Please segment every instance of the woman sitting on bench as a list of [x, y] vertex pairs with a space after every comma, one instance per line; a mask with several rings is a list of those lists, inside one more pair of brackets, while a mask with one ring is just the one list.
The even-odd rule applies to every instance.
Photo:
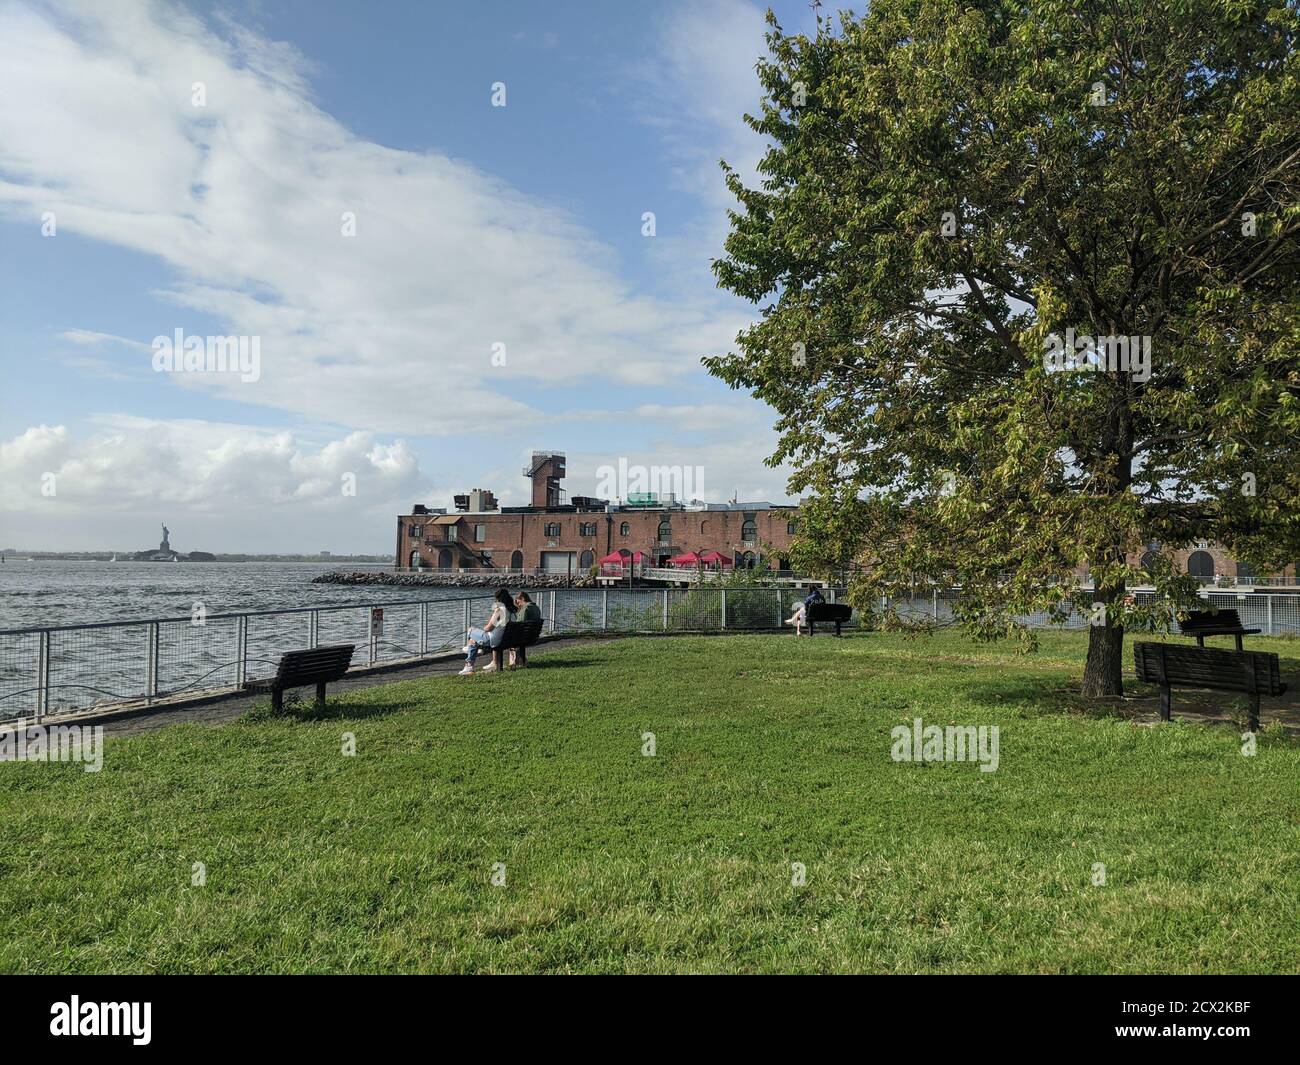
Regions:
[[814, 587], [811, 592], [796, 608], [792, 616], [782, 624], [795, 626], [797, 636], [801, 634], [801, 629], [806, 620], [809, 607], [816, 603], [823, 603], [824, 599], [818, 589]]
[[[495, 593], [492, 613], [483, 628], [471, 628], [467, 634], [467, 643], [463, 649], [467, 656], [466, 663], [459, 675], [472, 675], [474, 671], [474, 664], [479, 653], [485, 650], [491, 650], [499, 645], [504, 634], [505, 625], [514, 618], [514, 603], [507, 588], [501, 587]], [[496, 670], [495, 663], [489, 662], [482, 672], [491, 672]]]

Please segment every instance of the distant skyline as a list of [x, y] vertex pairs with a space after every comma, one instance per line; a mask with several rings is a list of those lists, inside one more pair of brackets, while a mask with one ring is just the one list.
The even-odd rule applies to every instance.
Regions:
[[[788, 500], [785, 472], [762, 464], [775, 445], [770, 410], [707, 376], [698, 358], [728, 349], [754, 309], [715, 289], [708, 260], [721, 254], [729, 199], [717, 164], [720, 157], [751, 176], [763, 143], [740, 119], [760, 98], [753, 64], [763, 52], [763, 7], [738, 0], [641, 6], [494, 4], [239, 2], [229, 4], [0, 0], [0, 544], [59, 551], [150, 544], [162, 519], [191, 550], [245, 553], [389, 553], [394, 516], [418, 502], [447, 507], [454, 493], [488, 487], [506, 506], [528, 501], [521, 468], [534, 447], [567, 451], [570, 494], [595, 494], [598, 468], [617, 463], [703, 466], [706, 497]], [[156, 372], [152, 342], [180, 330], [188, 337], [257, 337], [258, 374]], [[813, 13], [804, 2], [773, 5], [785, 29], [810, 29]]]

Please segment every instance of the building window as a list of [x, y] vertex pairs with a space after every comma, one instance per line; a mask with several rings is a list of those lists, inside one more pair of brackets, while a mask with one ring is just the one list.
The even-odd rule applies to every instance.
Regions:
[[1141, 568], [1149, 574], [1153, 572], [1158, 560], [1158, 554], [1154, 551], [1148, 550], [1142, 556], [1140, 562]]
[[752, 552], [743, 552], [739, 557], [737, 561], [738, 566], [742, 568], [750, 569], [754, 568], [756, 561], [756, 555]]
[[475, 524], [474, 529], [474, 539], [476, 543], [481, 543], [485, 541], [486, 537], [486, 524]]
[[438, 568], [442, 570], [447, 570], [451, 568], [452, 562], [452, 552], [446, 548], [439, 550], [438, 561]]
[[486, 567], [490, 568], [494, 568], [494, 564], [492, 560], [492, 550], [482, 550], [480, 553]]
[[546, 523], [544, 526], [544, 535], [549, 538], [558, 538], [561, 534], [561, 523]]
[[591, 522], [580, 523], [579, 536], [595, 536], [597, 533], [597, 523]]
[[448, 525], [446, 528], [446, 539], [453, 542], [458, 540], [458, 527], [455, 525]]
[[412, 569], [418, 569], [420, 566], [420, 555], [418, 550], [413, 550], [410, 555], [409, 566]]
[[413, 539], [422, 539], [422, 535], [423, 527], [418, 524], [412, 524], [410, 527], [410, 534]]
[[671, 543], [672, 539], [672, 531], [670, 519], [663, 519], [660, 523], [658, 529], [658, 539], [660, 543]]
[[1200, 578], [1213, 578], [1215, 574], [1215, 568], [1212, 556], [1204, 551], [1199, 550], [1192, 553], [1187, 560], [1187, 571], [1189, 575]]
[[1256, 578], [1256, 573], [1253, 567], [1248, 563], [1240, 561], [1236, 563], [1236, 578], [1239, 583], [1249, 583]]
[[630, 523], [626, 522], [622, 522], [620, 526], [620, 536], [625, 537], [629, 536], [631, 531]]
[[792, 536], [798, 534], [798, 522], [795, 520], [790, 520], [787, 524], [787, 534]]
[[594, 564], [594, 553], [590, 550], [586, 550], [581, 553], [579, 561], [579, 568], [582, 570], [589, 570]]
[[741, 538], [743, 542], [753, 542], [757, 540], [757, 528], [755, 520], [751, 517], [743, 521]]
[[523, 566], [523, 555], [521, 551], [515, 550], [511, 556], [510, 569], [517, 571], [522, 570]]
[[708, 535], [708, 526], [709, 524], [707, 520], [705, 520], [700, 522], [700, 531], [701, 535]]

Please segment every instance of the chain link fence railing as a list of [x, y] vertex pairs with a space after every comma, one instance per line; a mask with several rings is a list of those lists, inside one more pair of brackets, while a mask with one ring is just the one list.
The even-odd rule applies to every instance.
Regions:
[[[343, 643], [355, 644], [354, 670], [460, 650], [468, 627], [484, 624], [491, 612], [492, 597], [486, 592], [464, 597], [88, 625], [0, 631], [0, 721], [127, 704], [143, 704], [230, 692], [273, 675], [285, 651]], [[658, 589], [541, 589], [531, 592], [543, 614], [547, 634], [758, 631], [780, 630], [805, 592], [792, 588], [731, 588], [694, 587]], [[1202, 597], [1224, 608], [1237, 609], [1244, 625], [1269, 635], [1300, 634], [1300, 595], [1206, 590]], [[884, 602], [904, 618], [943, 625], [953, 623], [959, 592], [951, 590]], [[1084, 629], [1090, 622], [1086, 612], [1070, 611], [1059, 628]], [[1054, 625], [1046, 612], [1019, 619], [1034, 628]], [[1136, 592], [1139, 603], [1154, 600], [1153, 592]], [[825, 598], [834, 603], [838, 593], [830, 588]]]

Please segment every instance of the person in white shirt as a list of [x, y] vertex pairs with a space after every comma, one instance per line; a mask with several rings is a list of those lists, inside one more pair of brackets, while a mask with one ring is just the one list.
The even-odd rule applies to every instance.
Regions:
[[[465, 665], [458, 675], [473, 675], [477, 655], [485, 650], [491, 650], [499, 645], [504, 634], [505, 625], [514, 618], [514, 604], [508, 589], [503, 587], [495, 593], [492, 612], [486, 624], [481, 628], [471, 628], [467, 634], [467, 642], [463, 649], [467, 657]], [[482, 672], [496, 671], [495, 663], [489, 662]]]

